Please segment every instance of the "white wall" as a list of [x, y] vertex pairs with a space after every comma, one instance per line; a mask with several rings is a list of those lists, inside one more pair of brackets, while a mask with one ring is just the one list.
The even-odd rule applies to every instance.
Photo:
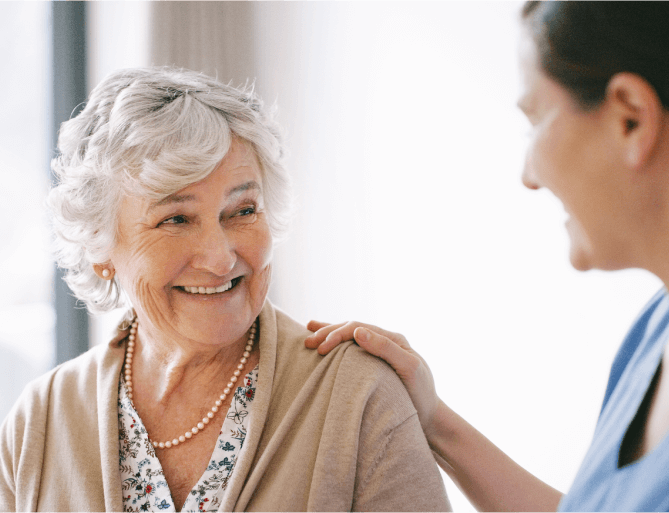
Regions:
[[[267, 102], [278, 102], [280, 119], [287, 133], [298, 207], [292, 237], [277, 250], [272, 300], [300, 321], [361, 319], [403, 333], [432, 365], [441, 397], [529, 470], [565, 492], [591, 439], [613, 354], [637, 312], [661, 283], [642, 271], [579, 274], [569, 267], [563, 209], [550, 193], [526, 191], [520, 183], [527, 125], [514, 106], [519, 92], [516, 57], [519, 3], [496, 2], [398, 3], [259, 3], [252, 3], [256, 22], [254, 37], [258, 90]], [[111, 45], [106, 47], [118, 67], [135, 63], [132, 50], [125, 56]], [[449, 482], [448, 489], [457, 510], [472, 510]]]

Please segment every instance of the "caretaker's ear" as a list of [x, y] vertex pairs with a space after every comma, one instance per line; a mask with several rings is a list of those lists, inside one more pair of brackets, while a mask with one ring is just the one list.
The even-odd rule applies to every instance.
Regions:
[[665, 113], [661, 101], [654, 88], [642, 77], [633, 73], [623, 72], [615, 75], [611, 78], [607, 87], [605, 102], [610, 110], [617, 141], [621, 146], [623, 159], [631, 169], [641, 170], [648, 161], [654, 150], [659, 138]]

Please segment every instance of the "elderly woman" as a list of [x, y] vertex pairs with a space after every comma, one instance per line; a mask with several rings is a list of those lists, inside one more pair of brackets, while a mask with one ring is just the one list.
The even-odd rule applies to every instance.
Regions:
[[326, 327], [320, 323], [309, 324], [317, 333], [306, 342], [324, 354], [339, 342], [355, 337], [360, 345], [391, 363], [407, 385], [421, 417], [429, 443], [441, 465], [478, 509], [498, 511], [669, 511], [669, 270], [669, 2], [527, 2], [523, 10], [525, 34], [521, 55], [525, 90], [518, 104], [532, 125], [532, 137], [522, 181], [531, 190], [546, 188], [561, 200], [569, 216], [567, 228], [571, 242], [571, 263], [577, 270], [643, 268], [659, 277], [665, 286], [652, 298], [627, 335], [613, 363], [597, 427], [590, 448], [569, 492], [564, 495], [525, 471], [437, 397], [429, 368], [401, 335], [357, 323]]
[[55, 220], [59, 264], [67, 270], [67, 283], [93, 313], [128, 307], [126, 322], [115, 339], [63, 365], [29, 385], [2, 428], [0, 442], [0, 510], [174, 511], [255, 510], [442, 510], [449, 508], [442, 481], [408, 394], [392, 370], [354, 345], [324, 357], [304, 348], [304, 339], [310, 333], [268, 302], [273, 243], [286, 226], [287, 181], [277, 127], [254, 95], [192, 72], [167, 69], [141, 69], [116, 72], [95, 88], [83, 112], [62, 126], [59, 141], [60, 155], [52, 164], [59, 180], [49, 199]]

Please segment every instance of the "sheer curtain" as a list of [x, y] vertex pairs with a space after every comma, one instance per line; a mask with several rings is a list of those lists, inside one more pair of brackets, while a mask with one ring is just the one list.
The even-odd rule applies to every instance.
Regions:
[[50, 95], [49, 38], [50, 5], [46, 3], [5, 2], [0, 4], [0, 55], [0, 67], [3, 71], [3, 93], [0, 97], [0, 177], [4, 199], [0, 203], [0, 291], [0, 416], [2, 421], [27, 382], [48, 370], [53, 365], [55, 316], [51, 301], [53, 267], [49, 254], [49, 231], [43, 205], [49, 183], [48, 164]]
[[[514, 107], [520, 90], [516, 59], [519, 2], [437, 2], [195, 3], [93, 4], [95, 81], [115, 67], [145, 64], [172, 64], [199, 69], [236, 84], [255, 79], [257, 90], [268, 103], [277, 102], [279, 121], [285, 126], [297, 206], [291, 238], [277, 248], [271, 300], [301, 322], [314, 318], [335, 322], [356, 318], [402, 332], [432, 366], [440, 396], [522, 465], [552, 485], [566, 491], [590, 442], [613, 354], [637, 312], [661, 283], [640, 271], [580, 274], [570, 269], [562, 206], [547, 191], [527, 192], [520, 183], [527, 125]], [[456, 510], [473, 510], [450, 482], [446, 485]], [[144, 42], [135, 51], [121, 40], [124, 33]], [[112, 9], [126, 9], [111, 29]]]

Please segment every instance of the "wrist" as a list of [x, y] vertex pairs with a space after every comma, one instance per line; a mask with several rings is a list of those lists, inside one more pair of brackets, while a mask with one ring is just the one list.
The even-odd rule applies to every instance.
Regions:
[[432, 411], [432, 415], [428, 418], [427, 418], [423, 424], [423, 432], [429, 444], [432, 445], [433, 441], [438, 437], [440, 429], [439, 428], [439, 421], [444, 415], [443, 410], [446, 406], [442, 400], [437, 397], [436, 404]]
[[449, 418], [453, 412], [442, 400], [437, 397], [435, 409], [433, 409], [433, 413], [426, 421], [423, 427], [423, 431], [430, 446], [436, 445], [438, 439], [443, 439], [447, 427], [449, 423]]

